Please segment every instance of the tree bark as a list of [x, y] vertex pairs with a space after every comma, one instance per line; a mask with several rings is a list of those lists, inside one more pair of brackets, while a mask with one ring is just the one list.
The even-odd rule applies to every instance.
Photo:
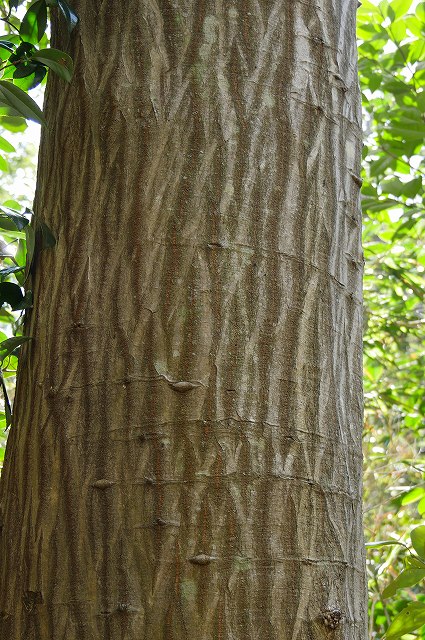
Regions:
[[63, 26], [53, 25], [53, 46], [70, 50], [77, 68], [71, 85], [49, 78], [35, 208], [37, 218], [48, 224], [58, 238], [56, 248], [37, 253], [32, 278], [35, 302], [26, 330], [35, 339], [23, 349], [15, 408], [1, 487], [2, 520], [0, 586], [0, 636], [9, 640], [305, 640], [366, 638], [366, 595], [361, 509], [362, 358], [361, 223], [359, 211], [360, 107], [356, 65], [354, 0], [92, 0], [77, 0], [80, 25], [69, 41]]

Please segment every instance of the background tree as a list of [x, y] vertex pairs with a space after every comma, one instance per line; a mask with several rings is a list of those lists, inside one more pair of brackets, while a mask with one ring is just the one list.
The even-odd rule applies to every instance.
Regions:
[[8, 552], [0, 574], [1, 629], [7, 638], [130, 638], [238, 638], [324, 637], [340, 628], [347, 639], [364, 634], [365, 610], [360, 488], [361, 384], [361, 254], [358, 210], [360, 136], [355, 55], [355, 2], [292, 4], [282, 1], [259, 3], [211, 3], [75, 3], [81, 19], [78, 35], [71, 38], [55, 23], [53, 44], [62, 50], [68, 42], [79, 71], [69, 90], [53, 80], [48, 89], [35, 212], [37, 221], [52, 228], [58, 243], [52, 252], [34, 252], [30, 284], [35, 302], [26, 329], [34, 339], [24, 346], [15, 413], [1, 485], [3, 513], [2, 553]]

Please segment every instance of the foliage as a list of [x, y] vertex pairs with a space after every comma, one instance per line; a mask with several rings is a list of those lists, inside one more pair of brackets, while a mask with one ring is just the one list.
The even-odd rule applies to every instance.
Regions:
[[[72, 60], [67, 53], [48, 47], [47, 27], [49, 10], [57, 8], [61, 11], [70, 31], [75, 26], [78, 20], [73, 10], [65, 0], [37, 0], [32, 3], [14, 0], [0, 2], [0, 19], [4, 24], [6, 33], [0, 36], [0, 126], [3, 130], [0, 140], [0, 150], [6, 154], [14, 154], [15, 148], [7, 138], [5, 132], [23, 131], [26, 126], [26, 119], [44, 125], [45, 120], [41, 109], [28, 92], [45, 82], [46, 74], [50, 70], [67, 82], [71, 81], [73, 70]], [[8, 387], [13, 391], [19, 348], [29, 339], [21, 337], [21, 325], [24, 311], [32, 307], [33, 301], [32, 293], [26, 286], [35, 248], [35, 238], [38, 231], [41, 238], [41, 247], [53, 246], [54, 239], [45, 225], [33, 219], [32, 211], [9, 198], [0, 205], [0, 246], [1, 250], [0, 287], [0, 320], [6, 331], [9, 326], [14, 337], [10, 337], [5, 333], [0, 334], [0, 385], [4, 400], [4, 409], [0, 416], [0, 428], [11, 424], [11, 403], [8, 396]], [[0, 154], [0, 170], [8, 171], [8, 164], [4, 156]]]
[[[425, 511], [424, 453], [419, 444], [424, 425], [425, 398], [423, 385], [425, 330], [424, 303], [425, 250], [423, 240], [425, 225], [424, 197], [425, 83], [425, 2], [415, 3], [410, 0], [384, 0], [377, 4], [364, 0], [358, 12], [359, 64], [365, 123], [363, 206], [364, 220], [366, 333], [365, 338], [365, 451], [366, 455], [365, 488], [366, 531], [369, 538], [390, 538], [389, 542], [402, 541], [403, 545], [374, 545], [368, 556], [371, 598], [370, 636], [379, 638], [386, 630], [386, 637], [391, 640], [419, 629], [424, 621], [425, 598], [417, 584], [422, 578], [423, 564], [411, 564], [412, 556], [403, 543], [414, 524], [419, 524]], [[388, 585], [389, 576], [396, 578]], [[407, 565], [403, 572], [403, 556]]]

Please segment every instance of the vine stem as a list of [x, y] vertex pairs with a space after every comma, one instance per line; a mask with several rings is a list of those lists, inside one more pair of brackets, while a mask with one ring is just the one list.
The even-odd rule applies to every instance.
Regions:
[[13, 29], [19, 33], [19, 28], [14, 25], [9, 19], [10, 17], [10, 12], [9, 15], [5, 18], [0, 18], [0, 20], [4, 22], [10, 26]]

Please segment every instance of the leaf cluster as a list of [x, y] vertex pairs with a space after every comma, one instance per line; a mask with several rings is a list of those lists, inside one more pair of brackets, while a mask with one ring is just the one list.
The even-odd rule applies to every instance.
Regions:
[[372, 538], [391, 535], [392, 539], [371, 548], [368, 557], [368, 570], [370, 578], [370, 637], [380, 637], [385, 630], [386, 637], [393, 640], [407, 633], [421, 634], [425, 599], [420, 587], [424, 569], [423, 558], [415, 546], [419, 528], [411, 536], [416, 559], [411, 553], [403, 560], [408, 533], [425, 512], [425, 478], [423, 453], [420, 442], [424, 432], [425, 400], [423, 378], [425, 363], [425, 249], [423, 240], [425, 231], [424, 181], [425, 109], [425, 3], [408, 0], [363, 0], [358, 12], [359, 66], [364, 111], [365, 139], [363, 154], [363, 173], [362, 206], [364, 218], [365, 282], [365, 407], [366, 411], [365, 450], [366, 455], [365, 484], [366, 525]]
[[[49, 69], [68, 82], [70, 82], [73, 74], [73, 61], [67, 53], [47, 46], [48, 7], [58, 7], [64, 16], [70, 31], [74, 28], [78, 20], [72, 9], [65, 0], [37, 0], [29, 5], [21, 22], [12, 13], [22, 3], [14, 1], [10, 2], [8, 12], [1, 19], [10, 32], [0, 37], [0, 73], [2, 77], [0, 81], [0, 116], [30, 119], [41, 124], [45, 123], [43, 115], [37, 103], [26, 93], [42, 83]], [[7, 121], [2, 124], [7, 127]]]
[[[32, 120], [40, 124], [45, 124], [43, 112], [28, 92], [44, 82], [49, 70], [67, 82], [71, 82], [73, 71], [73, 61], [67, 53], [48, 46], [49, 11], [58, 9], [63, 16], [70, 32], [75, 28], [78, 18], [66, 0], [37, 0], [33, 3], [12, 0], [0, 3], [0, 19], [7, 32], [0, 36], [0, 127], [13, 132], [24, 129], [26, 120]], [[0, 320], [3, 325], [11, 325], [14, 337], [2, 334], [0, 342], [0, 383], [4, 400], [4, 412], [0, 419], [7, 428], [11, 421], [11, 405], [7, 388], [7, 379], [14, 380], [19, 349], [30, 338], [22, 336], [22, 314], [33, 306], [33, 295], [27, 284], [36, 248], [52, 247], [55, 243], [54, 236], [45, 224], [32, 218], [32, 212], [27, 208], [22, 211], [18, 202], [11, 200], [0, 205], [0, 245], [2, 252], [0, 256]], [[0, 150], [6, 153], [15, 153], [15, 148], [4, 136], [0, 136]], [[8, 171], [7, 161], [0, 155], [0, 170]], [[18, 18], [17, 9], [21, 12], [22, 19]]]

